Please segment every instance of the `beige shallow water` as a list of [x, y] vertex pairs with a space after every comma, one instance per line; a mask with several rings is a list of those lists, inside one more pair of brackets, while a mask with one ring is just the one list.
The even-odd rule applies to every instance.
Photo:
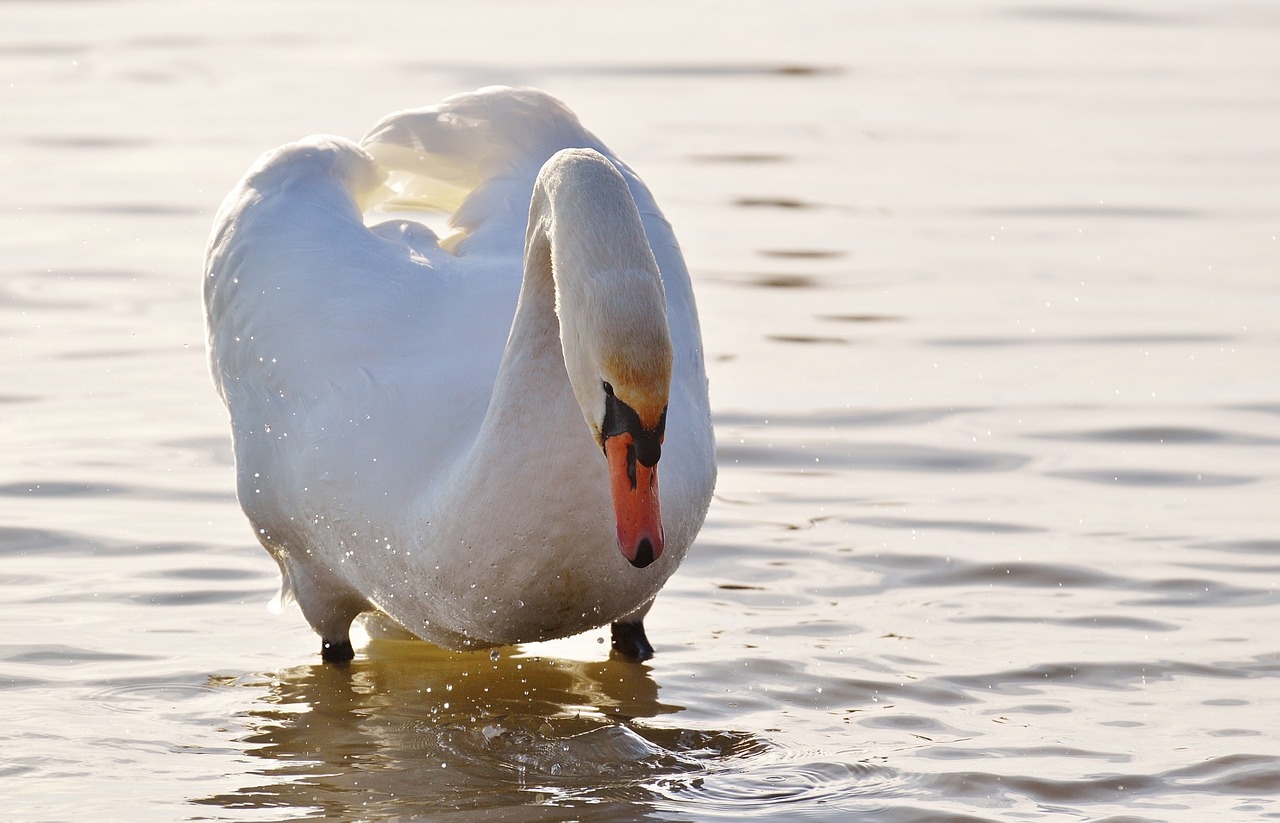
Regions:
[[[125, 2], [0, 3], [0, 615], [0, 788], [7, 820], [265, 820], [1256, 820], [1280, 817], [1280, 517], [1280, 55], [1280, 13], [1272, 3], [933, 3], [648, 4], [596, 18], [575, 4], [287, 3]], [[346, 672], [318, 665], [315, 639], [297, 612], [266, 613], [276, 574], [236, 508], [225, 421], [204, 370], [198, 279], [204, 240], [218, 200], [260, 151], [313, 131], [358, 136], [384, 113], [492, 82], [537, 84], [562, 97], [649, 182], [681, 235], [701, 304], [720, 443], [721, 481], [701, 542], [646, 621], [659, 655], [646, 666], [610, 659], [602, 631], [539, 646], [460, 656], [415, 643], [374, 641]]]

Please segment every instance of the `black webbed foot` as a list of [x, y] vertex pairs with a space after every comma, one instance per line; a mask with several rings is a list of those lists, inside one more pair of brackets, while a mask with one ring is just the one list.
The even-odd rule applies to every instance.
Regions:
[[612, 648], [623, 655], [637, 661], [643, 661], [652, 658], [654, 654], [654, 649], [648, 640], [642, 622], [629, 623], [616, 622], [611, 625]]
[[328, 663], [343, 665], [350, 662], [354, 657], [354, 650], [349, 639], [345, 638], [337, 641], [322, 640], [321, 654], [324, 661]]

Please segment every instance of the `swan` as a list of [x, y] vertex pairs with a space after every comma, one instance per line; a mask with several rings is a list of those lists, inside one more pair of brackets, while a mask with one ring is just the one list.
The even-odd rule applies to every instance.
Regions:
[[[320, 639], [323, 660], [343, 664], [354, 656], [349, 627], [364, 612], [382, 613], [412, 635], [452, 649], [475, 649], [564, 637], [611, 623], [613, 649], [640, 661], [654, 654], [642, 622], [655, 597], [687, 553], [706, 516], [717, 472], [701, 336], [690, 278], [674, 235], [646, 186], [555, 98], [536, 89], [491, 87], [385, 117], [360, 143], [319, 135], [264, 153], [220, 205], [207, 248], [203, 284], [210, 372], [230, 417], [239, 501], [260, 543], [280, 565], [282, 598], [293, 598]], [[431, 212], [447, 215], [450, 232], [439, 234], [415, 217]]]

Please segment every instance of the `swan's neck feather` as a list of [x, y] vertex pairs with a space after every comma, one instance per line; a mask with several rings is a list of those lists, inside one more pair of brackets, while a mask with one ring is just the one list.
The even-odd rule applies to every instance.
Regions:
[[672, 347], [667, 321], [663, 284], [635, 204], [623, 177], [603, 156], [591, 149], [571, 149], [559, 152], [545, 164], [534, 187], [526, 242], [525, 289], [535, 281], [544, 296], [548, 279], [554, 284], [554, 313], [569, 381], [589, 426], [598, 427], [603, 410], [602, 382], [608, 382], [623, 401], [635, 408], [647, 426], [655, 425], [667, 402], [671, 378]]

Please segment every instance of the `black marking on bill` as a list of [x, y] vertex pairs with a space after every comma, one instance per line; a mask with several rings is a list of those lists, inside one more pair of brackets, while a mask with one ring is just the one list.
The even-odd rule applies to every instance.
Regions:
[[[656, 426], [652, 429], [645, 429], [634, 409], [616, 397], [612, 387], [607, 381], [602, 384], [606, 395], [606, 409], [601, 433], [603, 442], [610, 437], [624, 433], [631, 434], [634, 446], [634, 459], [646, 467], [654, 467], [660, 459], [662, 440], [665, 432], [666, 408], [662, 413]], [[631, 472], [633, 489], [636, 482], [633, 468]], [[632, 453], [629, 449], [628, 460], [630, 465]]]

